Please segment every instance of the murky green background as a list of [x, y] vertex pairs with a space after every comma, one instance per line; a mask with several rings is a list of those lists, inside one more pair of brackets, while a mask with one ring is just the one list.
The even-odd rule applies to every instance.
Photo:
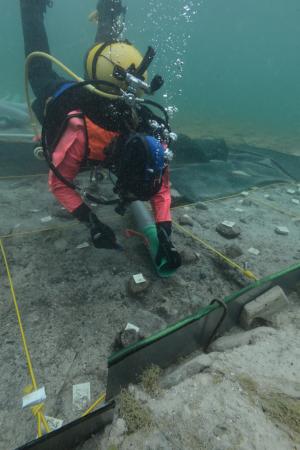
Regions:
[[[144, 52], [150, 43], [158, 48], [158, 55], [153, 72], [157, 71], [163, 74], [167, 81], [163, 94], [168, 95], [163, 100], [167, 106], [176, 106], [179, 110], [174, 117], [174, 125], [194, 136], [207, 135], [223, 136], [234, 141], [244, 141], [300, 153], [300, 84], [300, 7], [299, 0], [207, 0], [203, 2], [194, 0], [123, 0], [129, 9], [127, 19], [128, 29], [125, 35]], [[82, 62], [86, 49], [93, 43], [94, 28], [87, 20], [88, 13], [94, 9], [96, 0], [54, 0], [54, 8], [47, 13], [47, 24], [52, 53], [76, 71], [82, 74]], [[6, 1], [0, 17], [1, 42], [0, 47], [1, 66], [0, 77], [0, 96], [9, 95], [19, 97], [23, 95], [23, 49], [18, 1]]]

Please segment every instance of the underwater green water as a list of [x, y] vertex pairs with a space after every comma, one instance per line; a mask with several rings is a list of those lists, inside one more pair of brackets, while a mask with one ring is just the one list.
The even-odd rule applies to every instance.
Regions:
[[[300, 148], [300, 60], [300, 0], [208, 0], [204, 1], [188, 0], [123, 0], [128, 7], [126, 37], [144, 52], [148, 45], [154, 45], [159, 52], [152, 73], [158, 72], [165, 76], [166, 84], [159, 98], [167, 105], [179, 110], [174, 115], [174, 125], [192, 135], [216, 135], [241, 140], [245, 138], [295, 152]], [[94, 8], [96, 0], [54, 0], [54, 8], [47, 13], [47, 24], [52, 53], [81, 75], [83, 58], [86, 50], [93, 42], [94, 28], [87, 20], [87, 16]], [[5, 2], [5, 8], [0, 16], [0, 56], [2, 61], [0, 75], [0, 97], [7, 95], [23, 97], [23, 49], [18, 2]]]

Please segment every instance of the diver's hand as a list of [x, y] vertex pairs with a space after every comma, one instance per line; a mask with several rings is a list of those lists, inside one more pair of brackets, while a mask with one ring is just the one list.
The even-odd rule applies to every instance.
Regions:
[[182, 264], [181, 257], [171, 240], [172, 225], [171, 222], [162, 222], [157, 224], [157, 233], [159, 242], [159, 246], [158, 251], [156, 257], [156, 264], [160, 265], [162, 260], [165, 259], [167, 263], [165, 267], [170, 270], [179, 268]]
[[91, 212], [89, 218], [89, 225], [91, 236], [92, 241], [94, 246], [99, 249], [99, 248], [108, 249], [118, 249], [119, 247], [117, 243], [115, 234], [111, 228], [105, 224], [100, 221], [99, 220], [96, 215]]
[[120, 250], [123, 248], [117, 243], [115, 235], [112, 229], [108, 226], [100, 221], [97, 217], [88, 206], [83, 202], [79, 207], [72, 212], [72, 215], [78, 220], [86, 225], [89, 229], [91, 234], [91, 238], [93, 243], [96, 248], [112, 249], [116, 249]]

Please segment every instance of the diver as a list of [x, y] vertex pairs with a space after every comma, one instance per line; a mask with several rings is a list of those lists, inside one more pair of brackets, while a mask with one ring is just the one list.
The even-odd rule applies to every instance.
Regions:
[[[165, 258], [170, 269], [177, 269], [181, 264], [181, 258], [171, 240], [172, 227], [170, 186], [168, 165], [173, 153], [168, 148], [173, 138], [164, 109], [154, 102], [142, 100], [144, 93], [152, 94], [162, 86], [163, 79], [157, 74], [149, 85], [147, 81], [147, 70], [155, 55], [154, 51], [150, 46], [144, 57], [129, 41], [118, 39], [123, 30], [126, 11], [121, 0], [99, 0], [96, 11], [89, 17], [97, 21], [97, 31], [95, 43], [87, 53], [85, 60], [85, 80], [75, 81], [61, 77], [54, 71], [52, 60], [41, 56], [32, 58], [28, 72], [30, 84], [35, 97], [32, 108], [42, 127], [42, 144], [45, 157], [50, 167], [48, 182], [50, 190], [62, 206], [90, 229], [91, 238], [95, 248], [115, 249], [119, 248], [115, 234], [111, 228], [99, 220], [88, 205], [74, 180], [79, 172], [87, 163], [99, 165], [110, 170], [116, 180], [114, 190], [120, 200], [116, 211], [123, 213], [127, 205], [136, 200], [150, 201], [156, 222], [159, 245], [156, 264]], [[47, 8], [54, 6], [51, 0], [20, 0], [25, 52], [26, 58], [34, 52], [50, 53], [44, 18]], [[155, 114], [152, 107], [157, 107], [160, 113]]]

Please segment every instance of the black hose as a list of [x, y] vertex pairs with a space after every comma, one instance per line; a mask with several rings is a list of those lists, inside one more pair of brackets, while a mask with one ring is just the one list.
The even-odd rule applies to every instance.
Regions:
[[151, 100], [145, 100], [144, 99], [143, 104], [147, 104], [157, 108], [158, 109], [164, 114], [165, 118], [165, 123], [168, 128], [169, 128], [169, 116], [166, 110], [163, 106], [158, 103], [155, 102]]
[[152, 62], [154, 58], [156, 53], [154, 49], [150, 46], [149, 46], [145, 55], [143, 59], [138, 67], [134, 72], [134, 74], [138, 77], [142, 77]]

